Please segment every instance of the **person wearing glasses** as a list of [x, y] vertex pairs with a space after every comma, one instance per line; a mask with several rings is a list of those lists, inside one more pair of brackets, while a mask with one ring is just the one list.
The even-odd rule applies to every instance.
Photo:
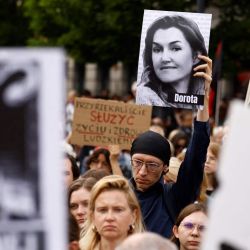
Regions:
[[202, 237], [206, 228], [207, 216], [207, 210], [203, 203], [195, 203], [187, 206], [181, 211], [177, 219], [173, 228], [173, 234], [170, 240], [175, 243], [178, 247], [178, 249], [183, 250], [200, 250], [200, 245], [202, 241]]
[[187, 205], [195, 201], [199, 193], [199, 189], [203, 178], [204, 164], [206, 158], [207, 148], [209, 144], [209, 115], [208, 111], [209, 91], [211, 80], [212, 62], [209, 58], [204, 56], [203, 58], [206, 64], [200, 65], [198, 69], [203, 71], [195, 73], [205, 79], [205, 85], [206, 91], [204, 101], [204, 106], [203, 110], [198, 110], [196, 118], [194, 122], [194, 129], [186, 154], [179, 171], [176, 183], [172, 184], [164, 184], [163, 175], [167, 173], [171, 154], [169, 143], [166, 138], [157, 133], [152, 131], [148, 131], [140, 135], [132, 142], [131, 151], [132, 178], [131, 181], [140, 204], [144, 220], [147, 230], [157, 233], [165, 237], [170, 237], [175, 220], [180, 211]]

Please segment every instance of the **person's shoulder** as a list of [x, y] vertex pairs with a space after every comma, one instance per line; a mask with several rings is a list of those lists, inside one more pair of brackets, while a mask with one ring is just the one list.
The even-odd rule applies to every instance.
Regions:
[[165, 104], [156, 92], [149, 87], [144, 84], [138, 86], [137, 90], [136, 101], [137, 104], [151, 105], [158, 106], [165, 106]]

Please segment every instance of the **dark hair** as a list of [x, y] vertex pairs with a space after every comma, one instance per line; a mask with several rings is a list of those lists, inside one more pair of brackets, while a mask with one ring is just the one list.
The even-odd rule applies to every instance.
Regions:
[[104, 148], [99, 148], [95, 150], [94, 151], [89, 157], [86, 163], [89, 169], [90, 164], [95, 160], [97, 160], [100, 154], [103, 154], [105, 157], [106, 162], [107, 162], [110, 167], [110, 171], [112, 172], [111, 167], [110, 158], [109, 160], [110, 154], [109, 150], [108, 150]]
[[66, 153], [65, 155], [67, 159], [68, 158], [71, 164], [71, 168], [73, 176], [73, 180], [75, 180], [79, 178], [80, 174], [80, 170], [77, 164], [77, 163], [76, 159], [72, 156], [70, 154]]
[[[203, 55], [207, 56], [207, 52], [204, 39], [201, 33], [197, 24], [192, 20], [188, 18], [181, 16], [176, 15], [174, 16], [165, 16], [158, 19], [154, 21], [148, 29], [146, 34], [145, 43], [145, 47], [143, 55], [143, 62], [144, 66], [149, 72], [149, 78], [152, 83], [156, 82], [161, 83], [161, 82], [156, 75], [154, 71], [152, 59], [152, 51], [153, 39], [156, 31], [160, 29], [168, 29], [174, 27], [180, 30], [190, 45], [192, 49], [194, 56], [199, 53]], [[197, 81], [198, 78], [192, 77], [192, 81]], [[189, 88], [193, 87], [196, 84], [189, 84]], [[196, 66], [202, 63], [203, 62], [198, 62]], [[188, 92], [194, 92], [189, 89]]]
[[184, 144], [182, 149], [186, 148], [188, 143], [188, 137], [186, 133], [180, 129], [178, 129], [177, 131], [176, 129], [176, 134], [174, 135], [173, 136], [170, 140], [174, 147], [174, 156], [178, 156], [176, 155], [182, 151], [178, 149], [180, 149], [180, 145], [178, 144], [180, 140], [184, 140], [185, 142], [185, 144]]
[[84, 174], [79, 177], [81, 178], [85, 178], [92, 177], [98, 180], [104, 177], [105, 176], [110, 175], [110, 173], [103, 169], [90, 169], [88, 170], [84, 173]]
[[[202, 212], [207, 215], [207, 207], [202, 203], [192, 203], [183, 208], [179, 214], [176, 220], [175, 225], [175, 226], [179, 227], [180, 223], [182, 222], [184, 218], [195, 212]], [[180, 246], [180, 242], [178, 238], [177, 239], [173, 233], [170, 240], [175, 243], [179, 248]]]
[[70, 186], [68, 190], [68, 205], [70, 208], [70, 199], [73, 192], [78, 190], [82, 188], [83, 188], [90, 192], [92, 188], [99, 179], [92, 177], [86, 177], [88, 178], [83, 178], [75, 180]]
[[69, 243], [73, 241], [79, 241], [80, 237], [80, 231], [79, 226], [74, 216], [70, 213], [68, 215], [68, 237]]

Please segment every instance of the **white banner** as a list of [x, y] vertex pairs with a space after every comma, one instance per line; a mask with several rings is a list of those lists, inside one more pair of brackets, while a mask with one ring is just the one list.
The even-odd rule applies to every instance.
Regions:
[[65, 195], [62, 174], [62, 163], [61, 142], [63, 138], [62, 129], [63, 122], [65, 81], [65, 55], [61, 49], [18, 49], [0, 48], [0, 115], [1, 119], [0, 126], [0, 242], [0, 250], [45, 250], [66, 249], [67, 239], [65, 217], [66, 213], [65, 202]]
[[234, 250], [245, 250], [250, 249], [250, 239], [249, 235], [250, 221], [249, 217], [250, 205], [250, 201], [248, 197], [250, 190], [250, 184], [249, 180], [250, 172], [249, 164], [250, 132], [250, 110], [244, 106], [243, 102], [235, 101], [231, 106], [229, 116], [229, 133], [223, 144], [223, 149], [218, 170], [219, 188], [213, 197], [209, 201], [209, 222], [207, 231], [205, 235], [202, 250], [225, 250], [229, 249]]

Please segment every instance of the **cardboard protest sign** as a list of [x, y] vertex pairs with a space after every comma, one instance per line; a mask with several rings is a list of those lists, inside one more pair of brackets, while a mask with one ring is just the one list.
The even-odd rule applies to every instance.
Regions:
[[212, 14], [167, 11], [145, 10], [143, 20], [141, 35], [140, 49], [138, 67], [137, 82], [136, 103], [156, 106], [182, 108], [203, 108], [205, 89], [204, 79], [201, 77], [193, 77], [194, 71], [192, 69], [205, 62], [198, 58], [199, 53], [206, 56], [208, 53], [208, 49]]
[[223, 150], [220, 159], [220, 163], [218, 167], [218, 172], [219, 188], [209, 202], [209, 219], [206, 233], [204, 236], [204, 241], [202, 246], [202, 250], [225, 250], [229, 249], [236, 250], [241, 250], [250, 249], [250, 239], [249, 234], [250, 222], [249, 218], [250, 202], [248, 195], [250, 191], [250, 184], [249, 179], [250, 171], [249, 166], [250, 130], [250, 110], [244, 106], [244, 103], [239, 101], [235, 101], [230, 108], [228, 123], [229, 127], [229, 132], [226, 139], [223, 142]]
[[151, 120], [152, 107], [144, 105], [139, 106], [134, 104], [130, 104], [117, 101], [111, 101], [99, 99], [83, 98], [75, 98], [75, 107], [73, 123], [72, 135], [70, 140], [72, 144], [76, 144], [81, 146], [85, 145], [104, 146], [116, 144], [120, 144], [120, 148], [126, 149], [130, 149], [133, 139], [139, 134], [149, 129]]
[[0, 128], [0, 243], [0, 249], [17, 250], [43, 250], [66, 249], [66, 228], [65, 217], [66, 213], [65, 200], [65, 195], [62, 176], [63, 172], [62, 165], [61, 141], [63, 137], [62, 132], [58, 127], [63, 123], [63, 112], [64, 102], [63, 97], [64, 71], [65, 55], [61, 49], [16, 49], [0, 48], [0, 115], [1, 119]]

